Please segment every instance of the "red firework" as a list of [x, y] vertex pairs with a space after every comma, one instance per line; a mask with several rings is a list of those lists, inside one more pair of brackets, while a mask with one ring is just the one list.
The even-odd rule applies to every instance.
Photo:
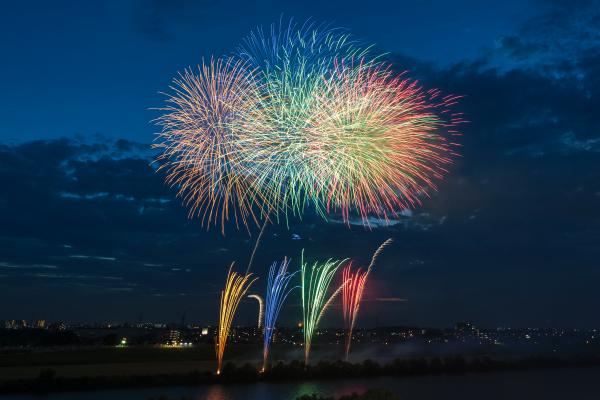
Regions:
[[351, 261], [342, 271], [342, 309], [347, 336], [345, 342], [345, 357], [348, 359], [352, 338], [353, 330], [362, 299], [364, 288], [368, 277], [379, 256], [385, 248], [394, 241], [390, 238], [381, 244], [374, 253], [366, 272], [359, 268], [353, 271]]
[[345, 325], [347, 333], [345, 344], [345, 353], [346, 359], [348, 359], [352, 338], [353, 329], [360, 306], [361, 301], [365, 284], [369, 274], [369, 271], [363, 271], [360, 267], [353, 271], [352, 264], [351, 262], [342, 270], [342, 280], [343, 284], [342, 295], [342, 307]]

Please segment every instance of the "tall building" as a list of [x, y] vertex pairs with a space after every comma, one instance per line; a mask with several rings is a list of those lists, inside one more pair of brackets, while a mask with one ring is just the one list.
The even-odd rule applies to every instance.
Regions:
[[39, 329], [45, 329], [46, 325], [46, 321], [44, 320], [37, 320], [36, 323], [36, 327]]

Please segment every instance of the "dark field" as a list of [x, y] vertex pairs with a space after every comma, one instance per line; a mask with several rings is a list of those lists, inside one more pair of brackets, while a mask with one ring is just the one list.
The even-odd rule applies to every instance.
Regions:
[[[0, 382], [11, 380], [37, 378], [43, 370], [53, 369], [56, 373], [54, 377], [117, 376], [176, 374], [197, 371], [212, 371], [216, 368], [214, 346], [207, 344], [202, 344], [189, 348], [179, 348], [152, 346], [113, 347], [109, 346], [76, 346], [67, 348], [33, 349], [15, 350], [0, 352]], [[262, 348], [260, 344], [232, 344], [227, 347], [225, 360], [241, 364], [248, 362], [259, 366], [262, 359]], [[272, 348], [272, 362], [303, 359], [303, 348], [295, 346], [279, 345]], [[341, 346], [315, 346], [313, 353], [315, 360], [340, 358], [343, 350]]]
[[[80, 348], [22, 351], [15, 351], [8, 353], [0, 353], [0, 381], [25, 378], [35, 378], [44, 370], [50, 369], [55, 370], [57, 377], [103, 376], [126, 375], [149, 375], [167, 373], [182, 373], [194, 370], [212, 370], [214, 366], [214, 348], [208, 344], [191, 348], [133, 347], [126, 348], [106, 347]], [[236, 345], [227, 350], [231, 358], [251, 357], [259, 352], [258, 346]]]

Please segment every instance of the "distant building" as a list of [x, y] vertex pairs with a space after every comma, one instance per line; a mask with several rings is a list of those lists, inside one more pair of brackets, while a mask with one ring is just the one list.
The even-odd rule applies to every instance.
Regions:
[[177, 330], [170, 330], [168, 336], [167, 344], [173, 346], [178, 346], [181, 341], [181, 331]]
[[5, 323], [5, 329], [16, 329], [18, 328], [16, 320], [6, 320]]
[[470, 322], [462, 321], [464, 322], [458, 322], [455, 327], [457, 331], [462, 332], [470, 332], [475, 330], [475, 326]]
[[55, 330], [57, 330], [62, 331], [67, 330], [67, 325], [63, 322], [55, 322], [48, 328]]
[[37, 320], [36, 323], [36, 327], [39, 329], [45, 329], [46, 327], [46, 321], [44, 320]]

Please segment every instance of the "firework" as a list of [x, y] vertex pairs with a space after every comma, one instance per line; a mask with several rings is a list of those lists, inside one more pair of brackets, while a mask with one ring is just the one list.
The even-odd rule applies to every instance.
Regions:
[[345, 357], [348, 359], [352, 338], [353, 330], [360, 306], [365, 285], [368, 277], [378, 257], [386, 246], [392, 243], [393, 239], [388, 239], [381, 245], [380, 245], [373, 255], [367, 270], [364, 271], [359, 268], [353, 272], [351, 263], [346, 266], [342, 271], [342, 310], [347, 333], [345, 344]]
[[252, 278], [252, 274], [241, 275], [232, 270], [234, 264], [232, 264], [228, 273], [224, 290], [221, 292], [221, 296], [219, 322], [217, 334], [215, 342], [215, 347], [217, 359], [217, 369], [216, 373], [220, 374], [222, 366], [222, 362], [226, 345], [230, 330], [238, 305], [251, 286], [258, 278]]
[[264, 301], [262, 297], [256, 294], [253, 294], [246, 297], [251, 298], [257, 300], [259, 306], [258, 321], [257, 327], [259, 330], [263, 327], [264, 309]]
[[348, 360], [353, 330], [356, 318], [360, 305], [365, 284], [368, 276], [368, 272], [364, 271], [359, 268], [353, 272], [352, 267], [352, 263], [346, 265], [342, 271], [342, 280], [346, 283], [342, 291], [342, 310], [347, 333], [345, 343], [345, 356]]
[[367, 279], [380, 254], [393, 240], [388, 239], [377, 248], [373, 254], [366, 272], [359, 268], [354, 271], [352, 269], [352, 263], [348, 264], [342, 271], [342, 312], [344, 316], [344, 323], [346, 326], [346, 337], [345, 346], [346, 360], [350, 352], [350, 346], [352, 343], [352, 333], [362, 298], [363, 293]]
[[290, 273], [286, 271], [289, 265], [289, 261], [286, 257], [282, 263], [273, 263], [270, 268], [267, 288], [266, 303], [266, 309], [264, 327], [263, 362], [262, 371], [264, 372], [267, 366], [271, 341], [273, 336], [277, 319], [283, 303], [289, 294], [295, 287], [288, 288], [289, 283], [296, 273]]
[[312, 341], [313, 336], [320, 320], [331, 302], [338, 295], [342, 288], [343, 284], [332, 295], [328, 295], [329, 288], [332, 280], [337, 270], [344, 261], [336, 261], [328, 260], [322, 263], [316, 262], [311, 266], [304, 262], [304, 255], [302, 251], [301, 272], [301, 285], [302, 297], [305, 364], [308, 364]]
[[246, 270], [246, 274], [248, 274], [250, 270], [257, 250], [261, 242], [262, 237], [264, 233], [268, 220], [265, 220], [260, 231], [256, 240], [255, 245], [251, 254], [248, 265]]
[[369, 273], [375, 264], [379, 256], [387, 246], [391, 244], [394, 241], [391, 237], [384, 242], [380, 245], [374, 253], [372, 257], [369, 265], [367, 271]]
[[368, 227], [369, 215], [387, 219], [400, 210], [417, 206], [443, 176], [454, 154], [452, 138], [462, 117], [450, 111], [458, 97], [444, 96], [437, 90], [425, 90], [415, 81], [397, 73], [368, 47], [362, 46], [345, 31], [311, 24], [298, 26], [290, 22], [287, 26], [274, 27], [267, 33], [260, 29], [250, 35], [229, 59], [204, 65], [196, 75], [188, 70], [175, 83], [165, 115], [158, 120], [163, 128], [158, 145], [163, 151], [159, 160], [168, 172], [167, 181], [176, 186], [194, 215], [200, 215], [207, 226], [220, 220], [222, 228], [229, 217], [245, 225], [262, 219], [279, 221], [291, 215], [302, 216], [308, 206], [324, 217], [338, 211], [348, 223], [351, 214], [357, 213]]
[[325, 216], [326, 210], [319, 195], [324, 189], [320, 184], [318, 174], [312, 172], [313, 164], [321, 156], [314, 150], [320, 147], [319, 141], [310, 143], [310, 128], [314, 125], [315, 113], [323, 96], [327, 95], [326, 82], [337, 63], [356, 58], [365, 58], [368, 52], [358, 47], [344, 31], [308, 24], [298, 27], [290, 21], [288, 26], [271, 27], [271, 31], [267, 33], [260, 29], [250, 35], [238, 50], [239, 56], [256, 70], [255, 78], [260, 81], [261, 100], [249, 113], [253, 123], [247, 124], [239, 139], [245, 146], [253, 148], [253, 162], [246, 164], [252, 167], [251, 175], [256, 177], [257, 190], [270, 199], [268, 203], [276, 205], [273, 209], [278, 219], [280, 210], [286, 217], [289, 212], [301, 216], [307, 203], [312, 202], [317, 212]]
[[225, 222], [231, 218], [247, 226], [247, 218], [256, 219], [252, 206], [253, 200], [252, 189], [240, 174], [241, 170], [235, 157], [236, 153], [243, 151], [235, 138], [238, 118], [253, 107], [260, 95], [250, 72], [241, 60], [211, 60], [209, 64], [203, 63], [196, 72], [188, 68], [174, 80], [171, 88], [173, 92], [167, 99], [167, 106], [160, 109], [165, 113], [155, 121], [163, 128], [153, 147], [162, 150], [157, 160], [160, 165], [158, 169], [166, 171], [166, 183], [177, 188], [178, 194], [189, 208], [189, 216], [200, 216], [203, 225], [210, 226], [220, 221], [223, 231]]

